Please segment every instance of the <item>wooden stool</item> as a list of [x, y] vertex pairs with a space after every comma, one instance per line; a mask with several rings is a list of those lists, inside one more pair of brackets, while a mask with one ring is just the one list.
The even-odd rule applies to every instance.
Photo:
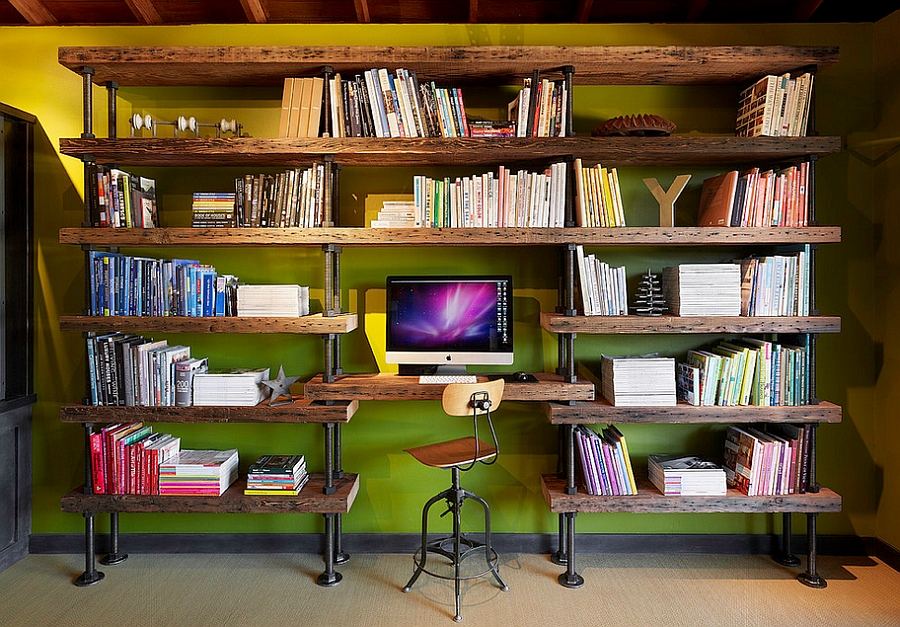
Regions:
[[[484, 499], [460, 486], [460, 472], [471, 469], [477, 463], [488, 465], [495, 463], [499, 452], [499, 446], [490, 413], [500, 405], [505, 381], [500, 379], [484, 383], [457, 383], [447, 385], [442, 396], [442, 408], [450, 416], [472, 416], [474, 436], [414, 448], [405, 450], [426, 466], [451, 470], [452, 486], [428, 500], [423, 509], [422, 520], [422, 545], [414, 554], [415, 572], [402, 591], [408, 593], [422, 572], [432, 576], [455, 581], [455, 621], [460, 621], [460, 581], [482, 577], [491, 573], [505, 592], [509, 589], [498, 574], [498, 556], [491, 543], [490, 526], [490, 507]], [[465, 537], [461, 532], [460, 509], [467, 498], [482, 504], [485, 518], [484, 542], [479, 542]], [[444, 499], [453, 518], [453, 534], [428, 542], [427, 520], [430, 507]], [[454, 572], [453, 578], [427, 568], [427, 557], [430, 552], [449, 559]], [[486, 568], [474, 574], [461, 576], [460, 565], [463, 560], [477, 553], [484, 553]], [[492, 445], [480, 440], [478, 436], [479, 418], [487, 425], [491, 433]]]

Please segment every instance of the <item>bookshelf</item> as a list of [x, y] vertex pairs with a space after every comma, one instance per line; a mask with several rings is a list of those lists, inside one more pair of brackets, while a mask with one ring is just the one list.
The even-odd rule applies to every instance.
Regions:
[[[60, 229], [59, 242], [83, 247], [322, 247], [326, 295], [323, 315], [302, 320], [61, 317], [62, 329], [90, 333], [117, 329], [217, 333], [303, 333], [323, 335], [326, 345], [323, 371], [305, 384], [304, 398], [285, 408], [114, 408], [147, 420], [219, 422], [318, 422], [326, 426], [326, 465], [322, 499], [287, 501], [287, 510], [326, 514], [325, 586], [340, 580], [332, 564], [342, 558], [340, 516], [349, 512], [360, 479], [340, 470], [340, 426], [350, 420], [359, 400], [439, 399], [442, 386], [421, 386], [385, 373], [343, 374], [340, 362], [340, 336], [358, 328], [357, 314], [342, 311], [340, 300], [340, 254], [343, 247], [444, 246], [548, 247], [558, 249], [563, 260], [558, 309], [540, 314], [540, 327], [558, 336], [559, 364], [555, 373], [538, 373], [539, 384], [508, 387], [506, 399], [538, 403], [560, 434], [561, 472], [540, 479], [549, 511], [559, 515], [559, 549], [553, 559], [567, 568], [558, 581], [569, 588], [584, 583], [575, 568], [575, 514], [613, 512], [750, 512], [783, 514], [785, 531], [784, 563], [796, 564], [789, 548], [791, 513], [807, 513], [810, 550], [805, 583], [824, 585], [815, 568], [816, 515], [841, 510], [841, 497], [826, 489], [786, 497], [746, 497], [732, 491], [724, 498], [666, 498], [644, 483], [639, 497], [598, 497], [582, 494], [575, 483], [572, 426], [596, 423], [697, 424], [766, 422], [837, 423], [842, 409], [823, 400], [804, 407], [724, 407], [622, 408], [596, 398], [594, 381], [577, 374], [573, 345], [577, 334], [801, 334], [813, 340], [817, 334], [840, 332], [840, 319], [832, 316], [768, 318], [727, 317], [659, 318], [578, 316], [575, 305], [574, 245], [729, 250], [840, 243], [841, 228], [814, 224], [801, 228], [705, 228], [691, 227], [440, 229], [373, 229], [333, 226], [311, 229], [201, 229], [167, 226], [151, 229], [91, 228], [87, 204], [84, 226]], [[83, 136], [60, 139], [60, 152], [87, 163], [164, 167], [299, 167], [321, 160], [339, 166], [457, 166], [463, 162], [483, 167], [511, 163], [545, 163], [577, 157], [587, 164], [602, 162], [620, 167], [724, 167], [786, 163], [823, 158], [841, 151], [840, 137], [741, 137], [714, 135], [656, 137], [472, 138], [119, 138], [116, 133], [115, 91], [120, 86], [280, 86], [285, 77], [317, 76], [335, 71], [347, 76], [376, 67], [406, 67], [437, 82], [455, 85], [518, 83], [537, 68], [578, 85], [747, 85], [766, 74], [827, 66], [838, 61], [838, 48], [773, 46], [629, 47], [486, 46], [482, 47], [62, 47], [58, 61], [82, 78], [85, 104]], [[225, 498], [204, 503], [104, 497], [75, 490], [64, 497], [64, 510], [85, 514], [88, 538], [92, 538], [92, 515], [97, 512], [194, 511], [271, 511], [268, 499]], [[93, 134], [92, 86], [106, 87], [111, 107], [106, 138]], [[113, 419], [107, 409], [70, 405], [62, 409], [62, 420], [90, 425]], [[87, 541], [86, 560], [92, 560], [92, 540]]]

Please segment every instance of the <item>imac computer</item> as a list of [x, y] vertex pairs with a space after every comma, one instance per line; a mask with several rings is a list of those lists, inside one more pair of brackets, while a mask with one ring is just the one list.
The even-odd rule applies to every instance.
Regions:
[[511, 276], [392, 276], [387, 279], [386, 292], [386, 363], [400, 364], [400, 374], [414, 375], [433, 374], [465, 374], [467, 364], [508, 365], [513, 363], [513, 298]]

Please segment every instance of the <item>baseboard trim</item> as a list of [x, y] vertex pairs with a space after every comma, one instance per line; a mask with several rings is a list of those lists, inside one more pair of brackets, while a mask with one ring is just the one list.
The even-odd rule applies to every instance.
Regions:
[[[596, 534], [582, 533], [577, 535], [575, 544], [576, 554], [774, 554], [781, 548], [781, 535], [671, 534]], [[119, 550], [128, 553], [320, 553], [325, 549], [323, 534], [146, 534], [136, 533], [119, 535]], [[896, 570], [900, 570], [900, 552], [877, 539], [843, 535], [818, 535], [818, 554], [848, 556], [875, 555]], [[419, 534], [344, 534], [341, 548], [348, 553], [404, 553], [413, 551], [422, 540]], [[497, 550], [505, 553], [548, 554], [558, 550], [558, 534], [501, 534], [492, 535]], [[33, 554], [57, 554], [80, 553], [84, 551], [84, 534], [31, 534], [28, 551]], [[806, 554], [806, 535], [792, 536], [792, 551], [799, 556]], [[109, 546], [109, 534], [98, 534], [96, 541], [97, 553], [106, 553]]]
[[873, 543], [875, 548], [869, 554], [879, 558], [889, 566], [900, 573], [900, 550], [897, 549], [881, 540], [876, 538]]

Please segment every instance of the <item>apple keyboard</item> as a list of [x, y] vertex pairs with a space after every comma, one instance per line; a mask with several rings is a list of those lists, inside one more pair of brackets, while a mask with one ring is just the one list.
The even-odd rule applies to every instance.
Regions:
[[476, 383], [477, 379], [476, 375], [459, 374], [457, 375], [419, 375], [419, 384], [438, 384], [467, 383]]

